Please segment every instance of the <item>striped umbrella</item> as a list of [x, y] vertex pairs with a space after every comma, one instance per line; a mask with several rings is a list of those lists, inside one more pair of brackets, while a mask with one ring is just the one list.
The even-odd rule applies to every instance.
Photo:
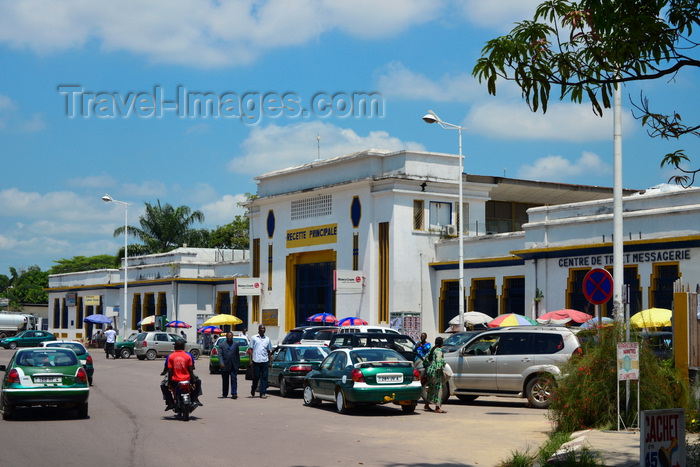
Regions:
[[311, 322], [317, 322], [334, 324], [338, 321], [335, 316], [329, 313], [317, 313], [307, 318], [306, 321]]
[[221, 334], [223, 331], [219, 328], [215, 326], [204, 326], [198, 330], [199, 333], [212, 334]]
[[347, 317], [342, 319], [336, 324], [339, 326], [362, 325], [367, 325], [368, 323], [364, 320], [358, 317]]
[[175, 321], [167, 322], [166, 327], [179, 328], [191, 328], [192, 326], [182, 321], [177, 320]]
[[490, 327], [521, 326], [522, 325], [537, 325], [538, 323], [534, 320], [530, 318], [517, 314], [512, 313], [500, 315], [488, 323], [489, 328]]

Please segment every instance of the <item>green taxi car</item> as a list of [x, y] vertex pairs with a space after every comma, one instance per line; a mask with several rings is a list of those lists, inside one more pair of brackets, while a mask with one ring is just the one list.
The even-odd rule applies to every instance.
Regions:
[[35, 347], [40, 345], [40, 343], [44, 341], [54, 340], [57, 338], [51, 333], [40, 330], [27, 330], [19, 333], [14, 336], [5, 338], [0, 340], [0, 346], [6, 349], [15, 349], [19, 347]]
[[330, 353], [321, 363], [317, 370], [312, 370], [305, 378], [303, 395], [304, 405], [317, 406], [323, 401], [334, 402], [339, 413], [345, 413], [358, 404], [382, 404], [391, 403], [400, 405], [404, 413], [414, 413], [418, 400], [423, 395], [419, 372], [413, 367], [413, 363], [394, 350], [377, 347], [372, 348], [341, 348]]
[[127, 359], [134, 354], [134, 348], [136, 340], [138, 333], [133, 333], [124, 340], [116, 342], [114, 348], [114, 352], [115, 358], [122, 358]]
[[[248, 348], [248, 340], [243, 337], [234, 336], [234, 341], [238, 342], [239, 346], [240, 365], [238, 370], [244, 369], [250, 366], [250, 358], [247, 352]], [[214, 346], [212, 348], [210, 354], [209, 368], [210, 374], [218, 373], [220, 367], [217, 347], [219, 343], [225, 342], [226, 338], [227, 337], [223, 336], [217, 339]]]
[[84, 345], [80, 342], [65, 340], [58, 340], [54, 341], [46, 341], [41, 343], [41, 347], [58, 347], [67, 348], [73, 350], [80, 361], [83, 367], [87, 372], [89, 384], [93, 385], [93, 378], [94, 370], [93, 359]]
[[88, 405], [89, 387], [88, 376], [75, 353], [69, 349], [57, 347], [49, 348], [30, 348], [17, 350], [7, 366], [0, 364], [0, 370], [5, 372], [0, 389], [0, 408], [4, 420], [10, 419], [16, 407], [47, 406], [61, 406], [67, 408], [77, 408], [78, 418], [86, 418], [88, 414]]

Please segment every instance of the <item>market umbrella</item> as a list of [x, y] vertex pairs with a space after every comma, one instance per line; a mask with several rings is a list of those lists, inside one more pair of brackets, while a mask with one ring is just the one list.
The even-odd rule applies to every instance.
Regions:
[[[594, 317], [580, 325], [580, 329], [593, 329], [599, 327], [599, 318]], [[602, 317], [602, 325], [603, 327], [611, 325], [614, 323], [614, 319], [607, 317]]]
[[112, 318], [106, 316], [101, 314], [94, 314], [86, 317], [85, 317], [83, 321], [95, 324], [108, 324], [112, 323]]
[[537, 325], [538, 323], [534, 320], [530, 318], [517, 314], [512, 313], [500, 315], [488, 323], [488, 327], [518, 326], [523, 325]]
[[175, 321], [167, 322], [166, 327], [181, 328], [191, 328], [192, 326], [182, 321], [177, 320]]
[[671, 317], [672, 319], [672, 311], [668, 309], [658, 308], [651, 308], [639, 312], [630, 317], [630, 322], [631, 326], [648, 328], [665, 327], [672, 326]]
[[139, 326], [154, 325], [155, 323], [156, 316], [154, 315], [149, 315], [137, 323], [137, 326]]
[[317, 313], [307, 318], [306, 321], [313, 322], [317, 322], [334, 324], [338, 321], [335, 316], [329, 313]]
[[562, 325], [573, 321], [576, 323], [583, 323], [594, 317], [592, 315], [572, 309], [560, 309], [562, 310], [553, 311], [546, 313], [539, 317], [536, 321], [541, 324], [545, 324]]
[[338, 327], [339, 326], [361, 325], [368, 325], [367, 321], [364, 320], [358, 317], [345, 317], [347, 318], [343, 318], [337, 322]]
[[236, 325], [241, 324], [243, 321], [237, 317], [232, 315], [226, 314], [220, 314], [212, 317], [205, 321], [202, 325], [207, 326]]
[[219, 328], [215, 326], [205, 326], [199, 329], [198, 331], [199, 333], [212, 334], [221, 334], [223, 331]]
[[[469, 325], [476, 325], [489, 323], [494, 318], [482, 312], [474, 311], [464, 312], [463, 315], [464, 319], [463, 320], [464, 324]], [[459, 314], [451, 319], [447, 324], [454, 325], [459, 325]]]

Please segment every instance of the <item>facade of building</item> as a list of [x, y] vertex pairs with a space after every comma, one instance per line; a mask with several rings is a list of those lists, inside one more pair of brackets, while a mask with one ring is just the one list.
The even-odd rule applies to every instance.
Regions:
[[[443, 331], [458, 312], [459, 215], [464, 217], [465, 308], [494, 316], [511, 311], [536, 318], [547, 311], [570, 307], [594, 314], [581, 291], [582, 276], [593, 267], [612, 268], [612, 189], [463, 174], [463, 206], [458, 200], [459, 160], [455, 155], [424, 152], [368, 150], [259, 175], [257, 197], [249, 203], [251, 251], [234, 258], [217, 260], [215, 250], [178, 249], [171, 253], [129, 259], [127, 333], [135, 328], [139, 318], [158, 313], [193, 324], [212, 313], [232, 313], [244, 319], [244, 326], [254, 331], [261, 322], [273, 340], [281, 340], [289, 329], [306, 323], [316, 313], [330, 313], [339, 318], [356, 316], [372, 324], [385, 324], [413, 334], [425, 331], [432, 335]], [[700, 188], [677, 191], [624, 192], [625, 283], [629, 285], [629, 307], [631, 312], [654, 306], [671, 308], [671, 284], [678, 278], [690, 284], [700, 283], [700, 271], [694, 260], [700, 252]], [[69, 293], [101, 296], [102, 313], [113, 313], [122, 300], [123, 269], [51, 276], [49, 311], [54, 331], [72, 338], [90, 331], [78, 324], [89, 310], [77, 302], [63, 302]], [[237, 291], [234, 278], [255, 278], [255, 293]], [[603, 304], [601, 314], [610, 314], [610, 304]]]

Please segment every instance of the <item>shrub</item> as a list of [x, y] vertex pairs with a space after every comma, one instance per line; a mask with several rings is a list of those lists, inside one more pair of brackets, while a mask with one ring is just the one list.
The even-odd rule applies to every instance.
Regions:
[[[555, 430], [571, 432], [589, 428], [613, 428], [617, 426], [616, 392], [617, 388], [617, 343], [625, 340], [624, 330], [622, 326], [615, 325], [593, 331], [593, 335], [583, 336], [584, 348], [584, 356], [572, 358], [562, 369], [562, 373], [567, 375], [558, 382], [558, 386], [551, 400], [549, 415], [555, 424]], [[625, 413], [625, 383], [620, 381], [620, 415], [625, 426], [631, 426], [637, 419], [637, 383], [640, 390], [640, 410], [649, 410], [671, 408], [686, 408], [687, 418], [698, 414], [691, 399], [688, 385], [677, 370], [657, 357], [642, 341], [640, 347], [640, 382], [630, 382], [630, 413]]]

